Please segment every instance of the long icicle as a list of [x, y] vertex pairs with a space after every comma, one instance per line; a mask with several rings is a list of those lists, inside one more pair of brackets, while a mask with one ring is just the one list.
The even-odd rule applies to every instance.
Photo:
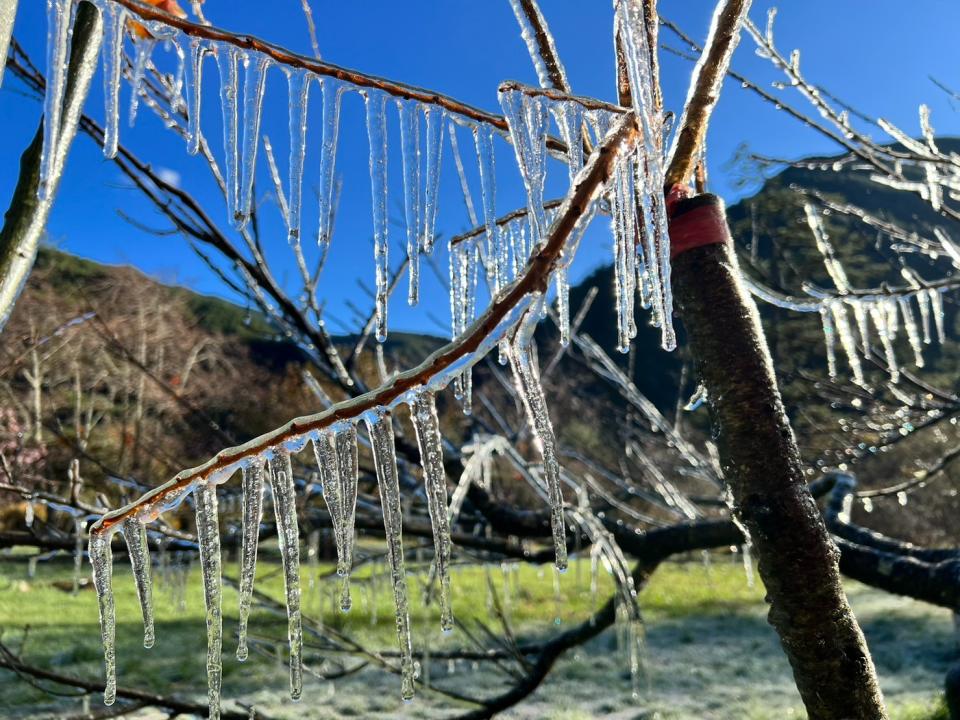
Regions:
[[288, 71], [289, 117], [290, 144], [287, 224], [289, 241], [293, 244], [299, 242], [301, 234], [302, 185], [306, 151], [309, 91], [312, 77], [308, 72], [300, 70]]
[[369, 143], [373, 225], [376, 287], [375, 299], [376, 311], [376, 337], [379, 342], [385, 341], [387, 334], [387, 303], [389, 275], [387, 197], [387, 143], [385, 110], [386, 96], [380, 91], [366, 91], [366, 119]]
[[193, 156], [198, 153], [203, 140], [200, 121], [201, 115], [203, 67], [203, 60], [207, 53], [207, 45], [198, 38], [190, 37], [189, 69], [189, 80], [187, 84], [188, 118], [188, 153]]
[[146, 526], [135, 516], [124, 521], [122, 528], [122, 533], [126, 543], [136, 586], [137, 593], [141, 608], [144, 625], [144, 648], [150, 648], [154, 646], [155, 639], [150, 557], [147, 542]]
[[241, 182], [238, 198], [238, 204], [234, 221], [239, 229], [245, 227], [253, 211], [253, 191], [256, 167], [256, 160], [259, 140], [266, 75], [270, 62], [266, 56], [254, 51], [245, 51], [243, 60], [245, 68], [243, 92], [243, 128], [242, 147], [239, 157]]
[[351, 423], [336, 432], [334, 443], [337, 459], [342, 526], [340, 532], [343, 543], [343, 555], [338, 566], [338, 574], [342, 577], [340, 602], [341, 610], [348, 611], [352, 605], [350, 594], [349, 576], [352, 569], [357, 495], [358, 489], [358, 451], [356, 426]]
[[89, 549], [89, 556], [92, 569], [93, 581], [98, 600], [101, 634], [105, 665], [105, 679], [104, 704], [110, 706], [116, 701], [116, 621], [114, 596], [112, 586], [112, 563], [111, 534], [92, 532], [90, 536]]
[[380, 493], [389, 560], [391, 571], [396, 611], [396, 630], [400, 649], [401, 693], [403, 699], [408, 700], [414, 696], [414, 668], [411, 642], [407, 587], [402, 542], [402, 524], [400, 494], [391, 414], [379, 408], [364, 415], [370, 438]]
[[415, 306], [419, 300], [419, 288], [421, 227], [420, 136], [420, 119], [419, 104], [413, 101], [397, 100], [400, 125], [404, 199], [409, 277], [408, 305]]
[[451, 550], [451, 541], [449, 523], [447, 515], [447, 486], [442, 453], [442, 441], [434, 394], [428, 390], [424, 390], [410, 403], [411, 416], [421, 456], [428, 507], [433, 533], [436, 570], [440, 588], [441, 630], [449, 633], [453, 628], [453, 617], [451, 608], [449, 567]]
[[238, 158], [238, 89], [239, 85], [238, 72], [238, 49], [234, 46], [226, 43], [222, 43], [216, 47], [217, 60], [220, 77], [220, 97], [223, 120], [226, 196], [228, 219], [232, 222], [236, 219], [239, 202]]
[[248, 656], [247, 635], [248, 623], [255, 580], [259, 533], [263, 511], [264, 479], [265, 468], [263, 459], [257, 458], [242, 469], [242, 538], [239, 577], [239, 620], [237, 658], [241, 662], [246, 660]]
[[348, 572], [343, 535], [344, 520], [341, 488], [334, 434], [330, 432], [321, 432], [313, 441], [315, 458], [321, 474], [322, 493], [331, 518], [338, 558], [337, 574], [342, 578], [340, 602], [341, 610], [347, 611], [352, 605], [349, 588]]
[[533, 246], [538, 248], [546, 238], [547, 222], [543, 205], [546, 170], [546, 141], [548, 121], [547, 109], [541, 96], [531, 96], [519, 90], [511, 89], [500, 93], [500, 103], [506, 117], [527, 196], [528, 213]]
[[505, 280], [502, 276], [503, 269], [497, 261], [499, 257], [499, 228], [497, 224], [496, 203], [495, 160], [492, 129], [485, 125], [474, 127], [473, 133], [481, 183], [483, 219], [487, 244], [487, 277], [493, 284], [495, 292], [499, 290]]
[[219, 522], [216, 487], [213, 483], [202, 483], [195, 492], [196, 519], [206, 614], [207, 640], [207, 663], [209, 718], [219, 720], [221, 703], [222, 668], [222, 585]]
[[103, 149], [105, 157], [112, 159], [117, 155], [119, 139], [119, 98], [123, 51], [124, 30], [127, 16], [126, 8], [112, 2], [106, 2], [104, 6], [104, 35], [102, 53], [105, 108]]
[[425, 143], [425, 183], [423, 201], [423, 215], [421, 244], [424, 252], [431, 253], [433, 248], [439, 196], [439, 187], [443, 145], [443, 131], [446, 114], [443, 108], [429, 105], [422, 105], [426, 120]]
[[319, 220], [317, 240], [321, 258], [325, 255], [329, 246], [333, 228], [335, 183], [335, 165], [338, 143], [340, 110], [343, 87], [341, 82], [331, 77], [324, 77], [322, 81], [322, 134], [318, 196], [319, 208]]
[[555, 563], [558, 570], [565, 571], [567, 566], [567, 556], [563, 498], [561, 489], [560, 468], [557, 451], [556, 440], [532, 351], [533, 336], [544, 300], [543, 295], [538, 295], [533, 304], [524, 316], [509, 349], [509, 358], [514, 374], [515, 382], [530, 423], [535, 432], [543, 460], [543, 470], [551, 511], [551, 524], [556, 556]]
[[272, 459], [270, 476], [280, 549], [283, 563], [287, 610], [290, 663], [290, 685], [291, 699], [299, 699], [302, 693], [302, 632], [300, 578], [299, 537], [295, 488], [290, 453], [282, 451], [279, 457]]
[[44, 98], [44, 137], [38, 188], [38, 194], [41, 199], [45, 199], [49, 190], [49, 182], [55, 160], [55, 149], [58, 144], [63, 101], [66, 88], [67, 68], [71, 33], [71, 10], [73, 6], [73, 0], [46, 0], [47, 19], [48, 23], [47, 48], [46, 87]]

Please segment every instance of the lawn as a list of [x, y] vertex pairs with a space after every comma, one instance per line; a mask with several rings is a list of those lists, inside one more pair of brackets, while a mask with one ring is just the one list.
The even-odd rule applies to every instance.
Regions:
[[[804, 717], [776, 637], [765, 621], [762, 588], [749, 585], [742, 566], [721, 555], [708, 562], [669, 563], [661, 567], [641, 594], [646, 636], [641, 697], [632, 699], [628, 667], [613, 629], [561, 660], [547, 681], [529, 700], [504, 716], [518, 718], [555, 717], [573, 720], [598, 716], [617, 718], [765, 718]], [[254, 647], [246, 664], [234, 659], [237, 595], [228, 584], [224, 593], [224, 699], [253, 705], [274, 717], [452, 717], [470, 707], [424, 691], [411, 705], [400, 702], [397, 677], [372, 667], [333, 681], [307, 676], [303, 702], [294, 705], [284, 695], [287, 679], [285, 661], [272, 641], [285, 636], [286, 618], [261, 608], [250, 617]], [[87, 588], [71, 594], [72, 571], [66, 564], [41, 563], [30, 578], [23, 562], [0, 562], [0, 627], [4, 643], [33, 665], [89, 679], [101, 678], [102, 664], [95, 595]], [[204, 700], [205, 621], [198, 567], [156, 573], [156, 647], [142, 648], [142, 625], [130, 573], [121, 561], [116, 562], [118, 684]], [[850, 583], [847, 589], [870, 642], [893, 719], [906, 720], [945, 718], [938, 693], [946, 669], [958, 656], [950, 612]], [[560, 580], [558, 594], [552, 568], [458, 566], [453, 575], [454, 614], [477, 634], [479, 621], [498, 628], [490, 610], [492, 586], [518, 640], [532, 641], [586, 619], [595, 603], [604, 601], [613, 588], [609, 577], [601, 571], [597, 597], [591, 593], [589, 562], [578, 560]], [[382, 564], [370, 563], [356, 572], [353, 610], [345, 615], [336, 608], [336, 580], [325, 563], [303, 567], [304, 611], [371, 649], [390, 651], [395, 647], [392, 597]], [[436, 605], [423, 606], [424, 572], [411, 572], [411, 606], [415, 650], [433, 683], [462, 692], [492, 694], [503, 691], [506, 676], [490, 665], [423, 658], [422, 653], [460, 647], [467, 641], [462, 632], [441, 636]], [[3, 718], [61, 717], [100, 706], [100, 697], [53, 697], [0, 669]], [[279, 567], [266, 561], [259, 568], [257, 587], [274, 598], [283, 597]], [[319, 668], [324, 660], [308, 636], [307, 664]], [[225, 563], [225, 574], [236, 576], [235, 564]], [[164, 717], [145, 711], [134, 717]]]

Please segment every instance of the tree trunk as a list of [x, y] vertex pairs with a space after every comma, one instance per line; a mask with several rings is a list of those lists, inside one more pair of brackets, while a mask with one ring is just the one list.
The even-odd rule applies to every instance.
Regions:
[[[680, 202], [671, 221], [671, 238], [677, 225], [687, 224], [687, 250], [674, 257], [673, 280], [680, 315], [707, 395], [725, 477], [732, 494], [735, 513], [750, 534], [770, 606], [768, 620], [778, 632], [810, 720], [877, 720], [887, 717], [872, 660], [840, 581], [837, 548], [831, 540], [815, 502], [805, 484], [798, 447], [783, 406], [756, 307], [743, 286], [720, 201], [711, 195]], [[710, 231], [716, 229], [706, 245], [688, 236]]]

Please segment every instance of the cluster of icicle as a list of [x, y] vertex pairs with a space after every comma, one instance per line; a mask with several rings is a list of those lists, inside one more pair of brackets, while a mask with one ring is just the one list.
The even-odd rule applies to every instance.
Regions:
[[[237, 660], [246, 661], [248, 620], [252, 604], [259, 532], [262, 520], [265, 486], [270, 486], [283, 565], [288, 623], [291, 698], [298, 699], [302, 691], [302, 642], [299, 538], [292, 456], [311, 442], [322, 484], [322, 493], [331, 517], [338, 556], [337, 570], [340, 577], [339, 606], [345, 612], [352, 606], [349, 578], [352, 566], [358, 474], [358, 441], [355, 423], [344, 421], [296, 440], [286, 442], [180, 488], [173, 496], [163, 495], [162, 505], [146, 505], [141, 512], [105, 529], [100, 524], [91, 531], [89, 552], [99, 604], [106, 670], [105, 703], [112, 704], [116, 697], [115, 614], [112, 587], [112, 535], [119, 530], [126, 543], [144, 619], [144, 647], [152, 647], [155, 642], [150, 555], [145, 524], [193, 493], [205, 599], [208, 642], [207, 668], [210, 717], [220, 716], [222, 625], [222, 581], [217, 486], [227, 481], [238, 468], [242, 474], [242, 543], [239, 565], [239, 618]], [[402, 540], [400, 495], [391, 410], [379, 407], [363, 415], [372, 450], [381, 498], [395, 602], [403, 698], [414, 696], [414, 671]], [[440, 432], [433, 391], [424, 389], [406, 397], [421, 454], [429, 512], [434, 532], [436, 568], [440, 591], [441, 627], [445, 632], [453, 629], [449, 578], [450, 534], [447, 518], [447, 493]]]
[[790, 299], [772, 292], [748, 280], [748, 287], [756, 296], [779, 307], [799, 312], [818, 312], [821, 318], [825, 342], [829, 377], [838, 377], [837, 348], [838, 342], [847, 360], [854, 384], [867, 387], [862, 358], [870, 356], [875, 341], [881, 350], [892, 382], [899, 381], [900, 365], [895, 350], [897, 336], [902, 326], [914, 357], [915, 367], [924, 367], [923, 346], [936, 340], [942, 344], [945, 334], [942, 288], [924, 287], [912, 272], [905, 268], [901, 272], [912, 288], [893, 293], [855, 294], [843, 266], [836, 257], [819, 212], [812, 204], [806, 203], [805, 216], [829, 276], [838, 294], [828, 296], [810, 287], [805, 288], [814, 299]]
[[[419, 295], [419, 253], [432, 251], [437, 214], [443, 131], [446, 117], [473, 131], [481, 164], [493, 165], [490, 128], [437, 106], [392, 96], [378, 89], [357, 86], [335, 77], [280, 65], [288, 81], [290, 152], [287, 188], [278, 188], [290, 243], [300, 243], [303, 175], [307, 156], [308, 96], [315, 82], [322, 95], [322, 128], [317, 195], [319, 219], [316, 238], [322, 255], [330, 245], [333, 223], [336, 160], [341, 106], [344, 96], [353, 91], [364, 97], [369, 141], [376, 286], [376, 335], [380, 341], [386, 339], [388, 282], [387, 109], [391, 103], [397, 107], [401, 138], [404, 205], [410, 284], [408, 300], [415, 305]], [[266, 54], [224, 42], [193, 37], [170, 25], [140, 18], [112, 0], [92, 0], [104, 20], [103, 61], [105, 110], [103, 154], [112, 159], [118, 152], [121, 83], [127, 25], [134, 19], [145, 27], [151, 36], [134, 40], [132, 67], [128, 74], [131, 87], [129, 119], [134, 122], [158, 45], [175, 54], [171, 108], [186, 115], [183, 131], [189, 154], [197, 154], [205, 142], [201, 127], [201, 103], [206, 58], [214, 59], [218, 71], [223, 132], [223, 170], [228, 220], [239, 229], [245, 228], [253, 211], [253, 192], [267, 74], [276, 63]], [[63, 98], [74, 0], [48, 0], [48, 44], [46, 117], [56, 119]], [[47, 122], [41, 170], [40, 195], [46, 195], [57, 122]]]
[[[475, 292], [477, 262], [481, 257], [493, 294], [515, 277], [532, 251], [544, 241], [550, 219], [543, 205], [550, 114], [569, 150], [566, 160], [572, 179], [583, 164], [582, 129], [586, 120], [598, 142], [610, 127], [613, 112], [586, 110], [574, 100], [555, 101], [514, 89], [501, 93], [501, 102], [527, 193], [528, 213], [511, 227], [496, 223], [494, 128], [434, 105], [402, 98], [305, 69], [279, 66], [288, 79], [290, 152], [287, 188], [277, 187], [291, 243], [300, 243], [303, 175], [307, 156], [308, 96], [315, 82], [322, 95], [322, 136], [319, 161], [317, 242], [322, 255], [329, 247], [332, 235], [340, 108], [345, 95], [354, 91], [364, 97], [369, 145], [375, 268], [376, 337], [386, 339], [389, 273], [387, 107], [395, 104], [400, 128], [404, 211], [409, 271], [409, 304], [419, 300], [419, 255], [434, 248], [444, 131], [447, 118], [472, 131], [481, 185], [485, 248], [473, 241], [451, 250], [451, 301], [458, 309], [452, 322], [455, 336], [472, 318], [476, 302], [459, 302]], [[620, 163], [611, 195], [616, 257], [619, 346], [625, 350], [636, 330], [633, 314], [634, 294], [639, 291], [643, 306], [652, 309], [654, 325], [662, 328], [664, 348], [675, 347], [663, 184], [662, 113], [654, 106], [649, 51], [641, 19], [632, 3], [617, 3], [618, 25], [628, 62], [634, 101], [644, 140], [636, 154]], [[177, 59], [172, 85], [172, 110], [186, 114], [184, 134], [191, 155], [202, 148], [201, 105], [205, 58], [213, 57], [218, 70], [223, 132], [223, 166], [228, 220], [241, 229], [249, 222], [253, 208], [253, 192], [267, 73], [276, 62], [261, 52], [188, 35], [166, 23], [138, 19], [151, 35], [133, 42], [129, 119], [134, 122], [158, 45], [167, 48]], [[105, 110], [104, 154], [111, 159], [118, 151], [121, 82], [124, 62], [124, 39], [131, 12], [111, 0], [94, 0], [104, 19], [103, 61]], [[61, 106], [71, 33], [71, 13], [76, 0], [48, 0], [48, 63], [45, 113], [54, 120]], [[57, 122], [47, 123], [39, 193], [45, 195]], [[555, 272], [562, 328], [567, 326], [567, 266], [563, 263]], [[455, 135], [450, 140], [460, 164]]]

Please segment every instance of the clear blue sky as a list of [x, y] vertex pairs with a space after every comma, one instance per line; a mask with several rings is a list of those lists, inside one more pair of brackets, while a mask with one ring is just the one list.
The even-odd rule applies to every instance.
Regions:
[[[934, 125], [941, 134], [958, 134], [957, 107], [927, 79], [929, 74], [960, 90], [960, 4], [953, 0], [925, 0], [908, 8], [893, 0], [797, 0], [783, 4], [778, 19], [778, 43], [784, 52], [801, 47], [803, 73], [868, 114], [886, 118], [916, 135], [918, 104], [931, 105]], [[443, 92], [480, 107], [497, 111], [496, 87], [503, 79], [537, 82], [507, 0], [424, 0], [411, 2], [312, 0], [324, 60]], [[161, 228], [163, 222], [87, 137], [78, 137], [49, 226], [50, 242], [71, 252], [106, 263], [130, 263], [165, 281], [181, 283], [206, 293], [226, 295], [221, 284], [178, 236], [150, 236], [121, 219], [119, 211]], [[366, 134], [359, 96], [345, 100], [337, 171], [344, 183], [332, 253], [320, 287], [332, 317], [352, 322], [345, 298], [366, 309], [371, 302], [356, 286], [357, 277], [372, 285], [373, 273]], [[729, 163], [742, 142], [760, 154], [789, 158], [837, 151], [829, 142], [741, 88], [737, 82], [728, 82], [708, 135], [711, 188], [731, 201], [756, 189], [738, 187]], [[541, 0], [575, 92], [611, 100], [614, 96], [610, 3], [601, 1]], [[136, 128], [121, 127], [121, 141], [156, 168], [178, 174], [182, 186], [195, 194], [225, 228], [223, 204], [202, 162], [186, 155], [183, 144], [142, 107]], [[235, 31], [251, 33], [309, 55], [310, 49], [299, 0], [206, 0], [206, 14], [216, 24]], [[22, 95], [19, 83], [8, 74], [0, 96], [4, 142], [0, 147], [0, 200], [5, 206], [15, 180], [13, 169], [40, 116], [40, 104]], [[442, 332], [449, 319], [446, 299], [426, 267], [422, 306], [406, 309], [403, 291], [391, 304], [391, 328]], [[286, 81], [276, 69], [269, 77], [263, 130], [272, 137], [285, 176], [287, 137]], [[295, 288], [296, 275], [278, 213], [268, 205], [263, 208], [266, 247], [281, 281]], [[469, 226], [456, 185], [448, 145], [445, 149], [439, 227], [447, 237]], [[46, 26], [41, 0], [21, 0], [15, 33], [41, 67]], [[706, 32], [713, 0], [661, 0], [662, 12], [701, 42]], [[510, 146], [498, 145], [498, 210], [504, 212], [525, 204]], [[395, 112], [390, 109], [392, 147], [390, 158], [393, 261], [399, 261], [403, 231]], [[572, 275], [575, 280], [610, 258], [610, 236], [599, 220], [582, 248]], [[663, 53], [663, 88], [668, 107], [678, 111], [690, 76], [690, 63]], [[219, 153], [221, 135], [215, 66], [208, 62], [203, 123], [206, 135]], [[745, 38], [735, 56], [734, 67], [768, 87], [779, 77], [767, 63], [755, 56], [752, 40]], [[305, 188], [305, 237], [310, 238], [315, 219], [311, 189], [317, 162], [318, 108], [314, 106]], [[564, 191], [565, 169], [552, 164], [549, 197]], [[99, 77], [86, 110], [97, 119], [103, 115]], [[769, 2], [757, 1], [751, 15], [758, 24], [764, 23]], [[271, 188], [262, 161], [257, 190], [261, 197]], [[803, 100], [786, 90], [783, 98], [802, 106]], [[440, 250], [436, 260], [446, 272], [446, 253]], [[472, 145], [464, 133], [460, 149], [472, 152]], [[662, 40], [678, 44], [667, 30]]]

